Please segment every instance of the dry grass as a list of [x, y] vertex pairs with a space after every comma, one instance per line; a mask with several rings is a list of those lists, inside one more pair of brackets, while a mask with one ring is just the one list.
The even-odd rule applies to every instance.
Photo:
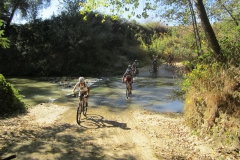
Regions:
[[186, 101], [184, 109], [184, 113], [186, 118], [187, 123], [194, 129], [198, 131], [202, 135], [210, 134], [214, 137], [219, 140], [221, 139], [220, 144], [229, 145], [239, 148], [240, 146], [240, 124], [239, 126], [240, 118], [240, 72], [239, 68], [232, 67], [227, 69], [223, 69], [223, 67], [216, 66], [212, 66], [204, 70], [192, 72], [188, 77], [188, 81], [190, 82], [190, 89], [187, 90], [186, 97]]

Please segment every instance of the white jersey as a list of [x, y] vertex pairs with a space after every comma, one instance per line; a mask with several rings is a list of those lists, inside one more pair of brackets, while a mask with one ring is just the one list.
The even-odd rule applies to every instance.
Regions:
[[88, 86], [86, 82], [83, 82], [85, 83], [81, 85], [81, 84], [79, 81], [77, 84], [76, 82], [75, 88], [79, 87], [80, 91], [79, 89], [79, 93], [83, 94], [84, 93], [88, 91]]

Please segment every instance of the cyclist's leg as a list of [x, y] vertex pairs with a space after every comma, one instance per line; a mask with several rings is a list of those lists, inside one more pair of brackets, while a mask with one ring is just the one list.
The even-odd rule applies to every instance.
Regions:
[[133, 80], [131, 80], [130, 82], [129, 80], [130, 88], [130, 94], [132, 94], [132, 84]]

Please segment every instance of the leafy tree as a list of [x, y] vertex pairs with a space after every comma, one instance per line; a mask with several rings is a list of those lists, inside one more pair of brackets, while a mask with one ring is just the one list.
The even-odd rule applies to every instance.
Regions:
[[29, 17], [30, 18], [33, 20], [35, 20], [38, 15], [38, 11], [43, 7], [48, 7], [51, 1], [52, 0], [2, 0], [0, 3], [0, 14], [1, 18], [5, 21], [6, 27], [7, 28], [9, 28], [10, 25], [14, 16], [18, 11], [20, 12], [22, 17], [25, 18]]
[[[194, 0], [195, 7], [193, 8], [190, 4], [193, 0], [184, 0], [180, 1], [172, 0], [155, 0], [154, 2], [149, 0], [145, 1], [141, 16], [137, 16], [140, 14], [135, 13], [135, 9], [140, 6], [139, 0], [133, 0], [121, 1], [117, 0], [113, 1], [107, 0], [91, 0], [84, 3], [80, 3], [81, 9], [80, 13], [83, 14], [92, 10], [99, 10], [99, 8], [112, 8], [110, 11], [113, 16], [117, 17], [116, 14], [121, 14], [125, 11], [132, 10], [130, 17], [134, 15], [137, 17], [147, 17], [147, 10], [154, 10], [158, 11], [158, 15], [168, 19], [172, 22], [176, 22], [179, 24], [187, 24], [192, 23], [191, 22], [195, 24], [194, 28], [197, 29], [196, 24], [197, 24], [195, 18], [194, 20], [195, 14], [194, 10], [197, 12], [201, 22], [202, 27], [209, 45], [218, 61], [223, 61], [224, 59], [219, 43], [210, 22], [208, 17], [206, 7], [205, 9], [206, 4], [204, 4], [203, 0]], [[235, 11], [229, 12], [230, 9], [234, 9], [237, 2], [236, 0], [224, 0], [224, 4], [222, 0], [214, 0], [210, 3], [222, 4], [223, 8], [226, 12], [222, 13], [221, 17], [227, 17], [231, 16], [234, 21], [236, 22], [238, 16], [239, 10]], [[197, 35], [198, 42], [199, 44], [199, 35], [195, 29]], [[217, 21], [216, 17], [214, 20]], [[215, 16], [219, 16], [219, 14]], [[100, 9], [103, 10], [105, 9]]]
[[207, 1], [206, 8], [209, 14], [209, 18], [212, 20], [217, 21], [227, 21], [231, 23], [233, 22], [236, 26], [239, 26], [240, 17], [240, 13], [239, 2], [238, 0], [216, 0], [212, 1]]
[[217, 57], [218, 60], [223, 60], [223, 55], [220, 51], [221, 49], [215, 34], [208, 18], [204, 5], [202, 0], [194, 0], [197, 10], [199, 16], [201, 20], [201, 23], [207, 39], [210, 47], [213, 51]]
[[[4, 30], [0, 30], [0, 46], [3, 48], [8, 48], [9, 46], [9, 40], [8, 39], [3, 37], [4, 33]], [[0, 29], [3, 24], [3, 20], [0, 20]]]

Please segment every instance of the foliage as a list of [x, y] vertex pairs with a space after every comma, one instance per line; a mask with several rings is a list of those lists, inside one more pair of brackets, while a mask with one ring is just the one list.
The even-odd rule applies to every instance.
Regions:
[[143, 42], [142, 43], [142, 48], [146, 50], [150, 54], [149, 57], [157, 57], [163, 61], [165, 61], [169, 53], [170, 54], [174, 56], [174, 61], [191, 60], [195, 58], [197, 54], [194, 51], [191, 47], [194, 43], [194, 39], [193, 35], [191, 31], [188, 31], [189, 29], [185, 27], [169, 27], [168, 29], [167, 27], [165, 32], [156, 32], [152, 35], [151, 39], [151, 43], [147, 44]]
[[[80, 14], [85, 15], [85, 13], [88, 13], [92, 11], [97, 12], [99, 12], [104, 15], [103, 20], [107, 15], [111, 15], [112, 20], [116, 20], [123, 17], [120, 16], [123, 14], [127, 14], [129, 19], [133, 17], [140, 18], [145, 18], [149, 17], [148, 12], [150, 10], [154, 10], [156, 9], [156, 5], [155, 3], [148, 0], [143, 4], [142, 10], [138, 14], [135, 10], [141, 8], [139, 7], [140, 5], [139, 0], [128, 0], [124, 1], [114, 0], [91, 0], [87, 1], [84, 1], [79, 3], [80, 8], [81, 6]], [[87, 19], [86, 15], [84, 18]]]
[[225, 22], [217, 23], [214, 26], [214, 28], [219, 38], [219, 42], [221, 46], [223, 54], [225, 58], [226, 63], [229, 65], [233, 65], [237, 67], [239, 67], [240, 51], [239, 39], [240, 37], [240, 27], [235, 25], [235, 23], [233, 22], [229, 23], [228, 21], [223, 21]]
[[[11, 44], [11, 48], [6, 50], [1, 50], [0, 55], [0, 72], [6, 75], [26, 75], [49, 76], [83, 75], [87, 76], [91, 75], [95, 76], [105, 74], [112, 74], [122, 72], [128, 64], [133, 62], [135, 58], [144, 62], [147, 57], [146, 51], [141, 50], [138, 46], [140, 42], [136, 39], [141, 38], [143, 42], [150, 43], [151, 35], [155, 32], [161, 32], [165, 30], [161, 26], [153, 27], [144, 27], [135, 23], [125, 21], [121, 19], [114, 21], [109, 17], [105, 17], [105, 22], [102, 24], [102, 19], [104, 15], [97, 15], [92, 12], [87, 14], [89, 21], [85, 21], [76, 9], [78, 6], [72, 6], [75, 4], [70, 3], [71, 6], [64, 5], [65, 9], [69, 9], [71, 11], [65, 10], [58, 16], [52, 16], [51, 19], [44, 20], [38, 19], [31, 23], [27, 23], [23, 25], [12, 25], [9, 29]], [[121, 59], [122, 55], [128, 58], [126, 59]], [[119, 61], [115, 62], [117, 58]]]
[[[9, 46], [9, 40], [8, 39], [3, 37], [4, 35], [4, 31], [2, 30], [0, 30], [0, 46], [3, 48], [8, 48]], [[0, 29], [3, 24], [3, 22], [1, 19], [0, 22]]]
[[208, 11], [209, 18], [214, 21], [218, 21], [219, 22], [224, 21], [228, 22], [233, 23], [237, 26], [239, 25], [239, 21], [240, 17], [239, 18], [240, 13], [239, 2], [238, 0], [215, 0], [213, 1], [206, 1], [206, 7]]
[[51, 1], [51, 0], [12, 0], [1, 0], [0, 5], [0, 19], [2, 19], [5, 21], [6, 27], [7, 28], [9, 27], [11, 23], [13, 18], [16, 13], [21, 13], [21, 17], [23, 18], [27, 18], [33, 21], [34, 20], [37, 18], [40, 10], [45, 7], [48, 7]]
[[0, 115], [2, 116], [6, 114], [12, 114], [20, 111], [24, 111], [26, 108], [25, 104], [21, 101], [21, 96], [18, 92], [11, 84], [6, 81], [5, 77], [1, 74], [0, 75], [0, 96]]

